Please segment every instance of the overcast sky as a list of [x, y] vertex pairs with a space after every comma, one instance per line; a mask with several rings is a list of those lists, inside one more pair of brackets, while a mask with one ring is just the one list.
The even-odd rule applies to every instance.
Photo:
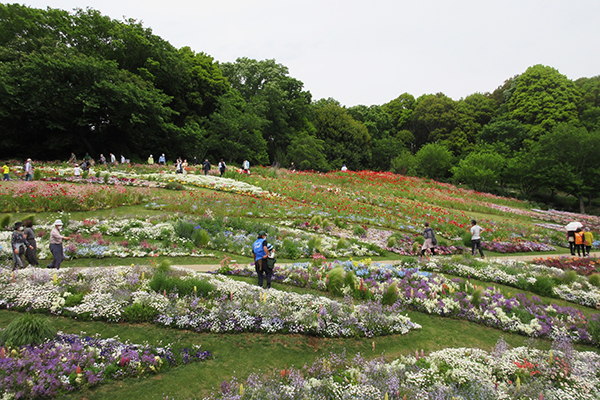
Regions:
[[302, 81], [315, 100], [332, 97], [346, 106], [383, 104], [406, 92], [416, 97], [424, 94], [441, 92], [456, 100], [477, 92], [491, 92], [509, 78], [536, 64], [552, 66], [571, 79], [600, 75], [600, 0], [286, 0], [222, 0], [204, 1], [169, 0], [30, 0], [22, 4], [38, 8], [69, 9], [91, 7], [114, 19], [134, 18], [176, 47], [188, 46], [196, 52], [204, 52], [220, 62], [232, 62], [240, 56], [259, 60], [272, 59], [288, 67], [291, 76]]

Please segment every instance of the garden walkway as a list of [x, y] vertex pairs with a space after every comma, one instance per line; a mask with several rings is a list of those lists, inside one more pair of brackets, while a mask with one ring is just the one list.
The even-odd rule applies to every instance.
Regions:
[[[534, 255], [508, 256], [488, 258], [492, 261], [499, 260], [511, 259], [519, 261], [530, 261], [536, 258], [550, 258], [554, 257], [557, 258], [564, 257], [564, 254], [555, 254], [546, 256], [539, 254]], [[201, 265], [180, 265], [183, 267], [191, 269], [196, 271], [203, 272], [215, 271], [220, 268], [220, 264], [210, 265]], [[376, 261], [377, 263], [384, 264], [394, 264], [399, 260], [384, 260], [382, 261]], [[600, 257], [600, 252], [591, 253], [591, 257]]]

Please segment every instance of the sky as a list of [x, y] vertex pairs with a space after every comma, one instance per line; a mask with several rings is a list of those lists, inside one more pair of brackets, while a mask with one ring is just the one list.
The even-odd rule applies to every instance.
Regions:
[[293, 0], [84, 0], [30, 0], [21, 4], [37, 8], [57, 8], [67, 10], [90, 7], [114, 19], [133, 18], [177, 48], [188, 46], [194, 51], [210, 55], [218, 62], [234, 62], [239, 56], [259, 60], [272, 59], [288, 68], [290, 76], [301, 81], [314, 99], [333, 98], [345, 106], [385, 104], [406, 92], [416, 97], [441, 92], [456, 100], [474, 93], [492, 92], [510, 78], [537, 64], [551, 66], [572, 80], [600, 75], [600, 0]]

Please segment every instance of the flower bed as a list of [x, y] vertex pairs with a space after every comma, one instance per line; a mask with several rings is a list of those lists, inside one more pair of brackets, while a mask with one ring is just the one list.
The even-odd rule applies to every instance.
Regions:
[[[507, 331], [514, 332], [533, 337], [554, 338], [561, 335], [569, 336], [573, 341], [584, 343], [594, 343], [596, 339], [592, 338], [588, 329], [590, 321], [577, 309], [546, 304], [536, 295], [530, 300], [522, 293], [507, 298], [494, 288], [477, 287], [466, 280], [447, 278], [443, 275], [418, 271], [415, 264], [393, 266], [369, 265], [371, 263], [347, 262], [345, 263], [302, 263], [289, 266], [275, 265], [274, 274], [275, 279], [284, 283], [324, 290], [327, 286], [328, 273], [339, 264], [347, 271], [353, 271], [360, 279], [360, 291], [356, 291], [357, 287], [347, 289], [347, 293], [354, 293], [361, 298], [372, 298], [380, 302], [391, 283], [397, 284], [398, 301], [396, 305], [431, 314], [461, 318]], [[253, 277], [251, 266], [234, 268], [227, 273]], [[425, 268], [440, 269], [437, 264], [431, 263]], [[563, 289], [557, 287], [558, 294]], [[595, 299], [588, 294], [587, 299]]]
[[283, 368], [280, 372], [264, 375], [259, 373], [253, 374], [244, 381], [235, 379], [223, 382], [220, 393], [215, 393], [209, 398], [214, 400], [271, 399], [353, 399], [370, 400], [393, 399], [539, 399], [563, 400], [568, 399], [592, 400], [600, 398], [600, 380], [597, 372], [600, 368], [600, 354], [574, 351], [570, 345], [561, 340], [554, 343], [552, 350], [548, 351], [525, 347], [509, 348], [501, 339], [492, 352], [474, 348], [450, 348], [424, 355], [423, 351], [390, 361], [382, 357], [369, 359], [359, 354], [352, 357], [341, 354], [317, 359], [312, 365], [301, 368]]
[[179, 364], [203, 361], [213, 357], [210, 352], [200, 350], [199, 346], [189, 349], [184, 349], [177, 355], [170, 346], [157, 348], [146, 345], [133, 344], [115, 339], [103, 339], [98, 336], [93, 337], [59, 333], [55, 338], [41, 345], [35, 346], [25, 346], [15, 349], [0, 348], [0, 389], [3, 394], [3, 399], [36, 398], [54, 397], [83, 388], [93, 387], [106, 381], [155, 374], [166, 368], [173, 367]]
[[150, 280], [156, 270], [150, 267], [106, 267], [108, 268], [62, 269], [52, 274], [48, 270], [29, 268], [15, 272], [5, 271], [0, 272], [0, 306], [20, 310], [45, 311], [82, 318], [122, 322], [134, 307], [138, 315], [143, 311], [157, 324], [202, 332], [224, 333], [229, 332], [298, 333], [331, 337], [373, 336], [395, 333], [405, 333], [420, 326], [411, 322], [409, 318], [400, 314], [400, 306], [390, 307], [373, 302], [355, 306], [351, 300], [339, 301], [312, 295], [302, 295], [274, 290], [265, 291], [258, 287], [224, 277], [201, 274], [181, 268], [174, 268], [174, 274], [182, 280], [199, 279], [216, 288], [210, 295], [202, 294], [180, 295], [177, 290], [157, 292], [149, 288]]
[[600, 259], [595, 257], [588, 258], [572, 257], [561, 257], [559, 258], [536, 258], [532, 261], [538, 265], [542, 265], [566, 271], [569, 270], [575, 270], [578, 274], [587, 276], [596, 273], [600, 272]]

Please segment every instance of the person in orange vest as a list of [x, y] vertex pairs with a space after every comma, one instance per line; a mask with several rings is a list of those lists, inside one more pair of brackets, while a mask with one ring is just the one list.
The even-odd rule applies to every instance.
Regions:
[[581, 256], [582, 249], [585, 257], [584, 240], [584, 233], [581, 228], [578, 228], [575, 233], [575, 246], [577, 253], [578, 257], [582, 257]]
[[593, 235], [589, 228], [585, 227], [587, 228], [584, 228], [584, 241], [585, 247], [584, 256], [590, 256], [591, 246], [592, 248], [593, 242]]

